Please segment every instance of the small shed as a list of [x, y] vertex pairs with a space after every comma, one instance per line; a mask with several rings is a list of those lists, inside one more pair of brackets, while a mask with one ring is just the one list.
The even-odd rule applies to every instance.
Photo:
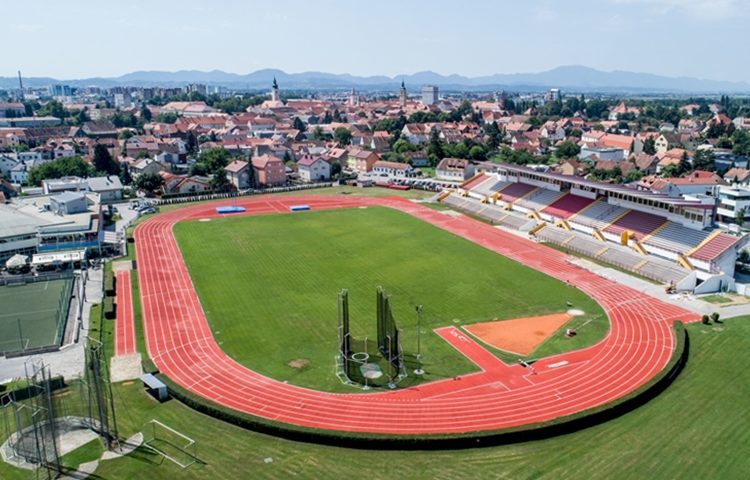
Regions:
[[158, 400], [162, 403], [168, 399], [168, 390], [166, 384], [165, 384], [151, 373], [146, 373], [140, 377], [146, 387], [147, 391]]

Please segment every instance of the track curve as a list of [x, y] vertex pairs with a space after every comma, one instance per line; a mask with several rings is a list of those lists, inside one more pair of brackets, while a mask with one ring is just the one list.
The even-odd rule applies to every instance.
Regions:
[[188, 207], [158, 215], [135, 228], [135, 241], [144, 330], [149, 355], [159, 370], [179, 385], [201, 397], [231, 409], [273, 421], [317, 429], [392, 435], [453, 434], [495, 430], [545, 421], [586, 410], [623, 397], [648, 381], [666, 366], [675, 347], [672, 321], [696, 321], [698, 316], [568, 263], [568, 255], [463, 216], [449, 216], [404, 199], [345, 196], [304, 195], [283, 197], [264, 196], [239, 199], [237, 204], [246, 208], [246, 214], [287, 213], [290, 205], [305, 203], [316, 209], [381, 206], [397, 209], [579, 288], [598, 302], [609, 316], [611, 327], [605, 338], [594, 346], [537, 361], [535, 376], [518, 365], [507, 365], [484, 358], [481, 348], [469, 340], [465, 343], [447, 329], [435, 331], [483, 368], [480, 372], [400, 390], [365, 394], [333, 394], [290, 385], [261, 375], [233, 361], [215, 343], [172, 231], [176, 221], [216, 217], [216, 202]]

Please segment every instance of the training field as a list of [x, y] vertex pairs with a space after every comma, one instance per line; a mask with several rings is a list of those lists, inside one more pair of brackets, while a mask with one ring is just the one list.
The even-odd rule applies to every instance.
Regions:
[[[348, 288], [353, 336], [375, 338], [375, 287], [381, 284], [392, 297], [394, 317], [402, 331], [403, 346], [408, 365], [417, 351], [415, 304], [423, 304], [421, 349], [427, 380], [434, 380], [474, 371], [477, 367], [431, 330], [437, 327], [464, 325], [498, 319], [509, 319], [565, 312], [571, 305], [587, 313], [570, 321], [580, 334], [572, 340], [559, 333], [542, 343], [530, 358], [581, 348], [604, 337], [609, 324], [601, 308], [581, 291], [402, 212], [382, 207], [371, 207], [308, 212], [290, 215], [245, 216], [176, 223], [173, 230], [212, 330], [222, 349], [237, 361], [258, 372], [297, 385], [332, 391], [352, 391], [333, 376], [336, 350], [336, 294], [343, 288]], [[500, 357], [513, 363], [518, 357], [493, 350]], [[401, 385], [410, 385], [413, 375]]]
[[60, 322], [64, 320], [66, 313], [61, 314], [60, 309], [65, 309], [68, 304], [67, 300], [70, 293], [72, 279], [64, 279], [13, 286], [0, 286], [0, 351], [13, 351], [57, 344], [61, 341], [60, 335]]

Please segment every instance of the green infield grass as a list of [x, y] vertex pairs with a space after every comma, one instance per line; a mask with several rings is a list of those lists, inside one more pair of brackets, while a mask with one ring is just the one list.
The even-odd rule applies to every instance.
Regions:
[[[416, 304], [423, 304], [421, 347], [427, 382], [473, 371], [476, 367], [432, 331], [436, 327], [565, 312], [569, 303], [587, 313], [570, 321], [577, 326], [587, 322], [573, 339], [557, 333], [548, 339], [531, 357], [577, 349], [601, 339], [608, 329], [607, 317], [595, 302], [574, 288], [406, 214], [383, 207], [374, 207], [260, 216], [247, 216], [177, 223], [175, 234], [214, 335], [223, 350], [241, 363], [258, 372], [294, 384], [329, 391], [352, 391], [352, 387], [344, 386], [334, 374], [334, 358], [337, 352], [337, 292], [348, 288], [352, 335], [375, 342], [375, 289], [380, 284], [391, 294], [394, 316], [401, 330], [406, 362], [410, 369], [416, 366]], [[494, 352], [506, 361], [515, 362], [518, 357], [498, 351]], [[407, 386], [419, 381], [412, 374], [399, 385]]]

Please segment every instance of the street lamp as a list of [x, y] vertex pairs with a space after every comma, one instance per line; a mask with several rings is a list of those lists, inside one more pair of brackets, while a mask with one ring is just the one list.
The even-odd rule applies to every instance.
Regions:
[[417, 375], [423, 375], [424, 371], [421, 367], [421, 345], [420, 341], [421, 327], [421, 318], [423, 309], [423, 305], [420, 304], [415, 306], [416, 317], [417, 321], [417, 350], [416, 359], [419, 364], [415, 369], [414, 372]]

